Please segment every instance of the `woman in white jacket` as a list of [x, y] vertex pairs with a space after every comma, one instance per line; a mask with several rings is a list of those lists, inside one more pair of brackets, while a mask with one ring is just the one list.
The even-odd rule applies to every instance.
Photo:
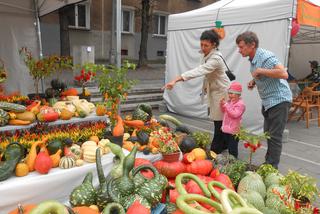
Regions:
[[219, 103], [222, 98], [227, 99], [228, 95], [228, 89], [230, 85], [229, 79], [225, 72], [227, 69], [222, 58], [222, 54], [218, 50], [220, 39], [218, 34], [213, 30], [206, 30], [201, 34], [200, 41], [202, 55], [201, 64], [195, 68], [185, 72], [168, 83], [162, 88], [171, 90], [177, 82], [184, 81], [203, 76], [205, 76], [203, 84], [203, 94], [207, 93], [208, 102], [210, 109], [210, 117], [214, 122], [214, 137], [212, 142], [211, 149], [212, 150], [217, 153], [220, 153], [228, 147], [224, 142], [224, 135], [221, 130], [223, 115], [221, 111]]

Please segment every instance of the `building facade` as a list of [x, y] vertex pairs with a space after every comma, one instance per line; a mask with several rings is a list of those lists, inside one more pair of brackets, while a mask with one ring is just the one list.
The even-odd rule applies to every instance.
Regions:
[[[115, 36], [112, 37], [112, 29], [115, 29], [115, 12], [114, 14], [116, 0], [89, 0], [68, 7], [68, 24], [70, 51], [70, 55], [73, 55], [80, 50], [87, 50], [96, 61], [108, 62], [113, 60], [115, 56]], [[149, 30], [147, 54], [149, 61], [162, 62], [165, 60], [166, 52], [168, 15], [193, 10], [213, 3], [217, 0], [150, 0], [152, 10], [152, 19]], [[140, 16], [141, 0], [122, 0], [122, 16], [121, 25], [122, 29], [121, 38], [121, 52], [122, 58], [133, 60], [138, 60], [140, 45], [141, 20]], [[43, 48], [44, 55], [55, 54], [60, 54], [60, 35], [59, 12], [57, 11], [41, 18], [41, 25]], [[82, 47], [90, 47], [88, 50]]]

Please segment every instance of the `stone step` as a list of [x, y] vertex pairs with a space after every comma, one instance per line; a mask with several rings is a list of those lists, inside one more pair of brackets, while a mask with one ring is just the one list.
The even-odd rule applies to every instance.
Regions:
[[[158, 101], [163, 100], [163, 93], [150, 93], [146, 94], [135, 94], [133, 95], [129, 94], [128, 99], [122, 103], [128, 104], [131, 103], [141, 103], [154, 101]], [[101, 95], [99, 96], [91, 96], [91, 102], [95, 103], [100, 102], [102, 101], [102, 97]]]

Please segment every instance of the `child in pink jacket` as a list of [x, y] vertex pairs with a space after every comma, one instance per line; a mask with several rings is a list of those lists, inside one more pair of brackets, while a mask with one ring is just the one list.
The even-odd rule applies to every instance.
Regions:
[[241, 96], [242, 88], [241, 84], [238, 82], [232, 82], [228, 91], [229, 100], [227, 101], [226, 102], [223, 98], [220, 102], [220, 105], [221, 109], [224, 114], [222, 126], [221, 131], [225, 133], [224, 138], [225, 136], [225, 143], [227, 143], [227, 147], [229, 152], [229, 154], [231, 154], [237, 158], [238, 156], [238, 144], [239, 140], [237, 139], [235, 135], [235, 134], [239, 133], [242, 116], [245, 110], [245, 105], [240, 96]]

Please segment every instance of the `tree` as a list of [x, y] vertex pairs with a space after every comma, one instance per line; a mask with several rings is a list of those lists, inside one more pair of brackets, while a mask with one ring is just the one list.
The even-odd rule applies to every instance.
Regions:
[[141, 9], [138, 9], [138, 14], [140, 14], [141, 18], [141, 37], [139, 53], [138, 67], [142, 67], [147, 65], [147, 46], [149, 29], [150, 29], [152, 15], [153, 9], [157, 1], [155, 0], [139, 0], [141, 4]]

